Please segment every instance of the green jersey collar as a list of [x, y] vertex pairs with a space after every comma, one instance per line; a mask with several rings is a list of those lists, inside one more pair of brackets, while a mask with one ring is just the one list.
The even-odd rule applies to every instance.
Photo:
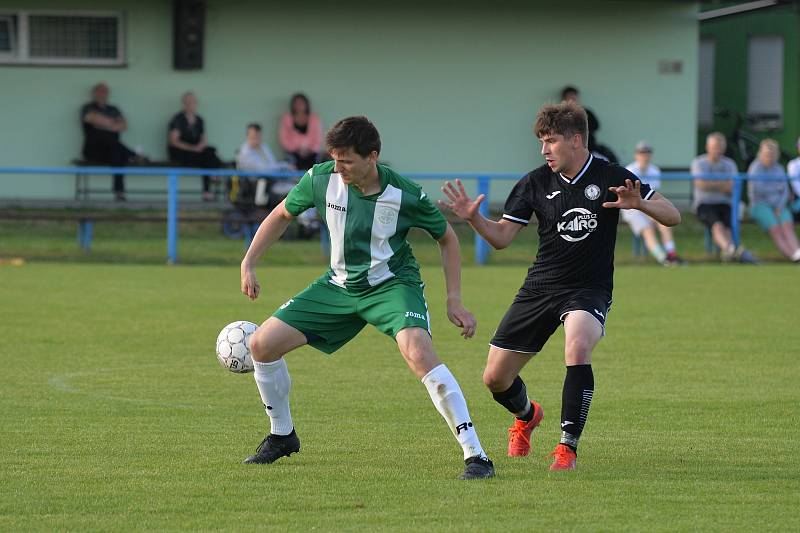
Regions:
[[354, 186], [350, 185], [349, 187], [356, 196], [363, 198], [376, 198], [383, 194], [389, 182], [389, 172], [387, 168], [383, 165], [377, 164], [377, 170], [380, 184], [380, 188], [379, 192], [369, 195], [363, 195], [360, 189]]

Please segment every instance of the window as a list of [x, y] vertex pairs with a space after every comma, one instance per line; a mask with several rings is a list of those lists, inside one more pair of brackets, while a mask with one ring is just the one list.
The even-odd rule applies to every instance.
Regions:
[[782, 36], [752, 36], [748, 44], [748, 88], [747, 109], [748, 117], [753, 123], [753, 128], [761, 130], [768, 130], [779, 129], [782, 124], [784, 74], [783, 70], [784, 58], [784, 41]]
[[8, 15], [0, 15], [0, 58], [14, 57], [16, 51], [16, 17]]
[[69, 11], [20, 11], [15, 13], [0, 12], [0, 63], [12, 64], [63, 65], [124, 65], [124, 47], [123, 18], [121, 13]]
[[699, 54], [699, 74], [698, 121], [701, 126], [712, 126], [714, 119], [714, 91], [715, 57], [715, 41], [711, 39], [703, 39], [700, 41]]

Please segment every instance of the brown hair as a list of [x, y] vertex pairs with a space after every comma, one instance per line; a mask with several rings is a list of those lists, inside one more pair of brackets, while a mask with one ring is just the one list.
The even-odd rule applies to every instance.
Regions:
[[366, 116], [352, 116], [343, 119], [334, 124], [332, 128], [326, 133], [326, 147], [329, 152], [333, 150], [346, 150], [350, 148], [362, 157], [366, 157], [373, 151], [380, 153], [381, 147], [381, 142], [379, 132]]
[[304, 103], [307, 111], [310, 115], [311, 111], [311, 107], [309, 98], [303, 93], [298, 93], [293, 94], [290, 98], [289, 109], [290, 113], [294, 113], [294, 105], [296, 101], [300, 101]]
[[581, 135], [584, 147], [588, 146], [588, 123], [586, 111], [579, 105], [568, 101], [556, 104], [549, 104], [542, 107], [537, 114], [534, 129], [535, 135], [539, 138], [548, 134], [556, 134], [568, 137], [577, 134]]

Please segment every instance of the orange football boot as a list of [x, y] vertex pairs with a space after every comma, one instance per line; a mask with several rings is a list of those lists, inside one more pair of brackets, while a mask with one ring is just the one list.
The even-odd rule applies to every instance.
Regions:
[[574, 470], [576, 467], [576, 453], [566, 445], [562, 444], [558, 444], [555, 449], [550, 455], [555, 458], [550, 467], [550, 471], [555, 471]]
[[513, 425], [509, 430], [508, 456], [515, 457], [528, 456], [530, 449], [530, 440], [532, 432], [540, 423], [543, 418], [543, 410], [538, 403], [531, 401], [532, 408], [534, 411], [534, 417], [528, 422], [518, 419], [516, 419]]

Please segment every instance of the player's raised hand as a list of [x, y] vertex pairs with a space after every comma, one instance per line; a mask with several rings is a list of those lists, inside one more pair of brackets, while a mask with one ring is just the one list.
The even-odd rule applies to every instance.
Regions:
[[256, 277], [255, 273], [251, 268], [243, 266], [241, 270], [241, 292], [247, 296], [252, 300], [254, 300], [259, 296], [260, 290], [260, 285]]
[[473, 218], [478, 211], [479, 205], [484, 201], [485, 195], [481, 194], [473, 201], [466, 193], [461, 180], [456, 179], [454, 184], [448, 181], [441, 189], [449, 201], [439, 200], [440, 205], [449, 209], [462, 220], [469, 220]]
[[613, 202], [603, 202], [602, 207], [607, 208], [630, 209], [638, 209], [641, 204], [641, 182], [638, 180], [633, 184], [630, 179], [625, 179], [625, 186], [613, 187], [609, 187], [609, 190], [617, 195], [617, 200]]
[[447, 309], [448, 318], [455, 326], [462, 328], [461, 335], [466, 339], [473, 337], [476, 331], [477, 323], [474, 315], [465, 308], [460, 301], [448, 300]]

